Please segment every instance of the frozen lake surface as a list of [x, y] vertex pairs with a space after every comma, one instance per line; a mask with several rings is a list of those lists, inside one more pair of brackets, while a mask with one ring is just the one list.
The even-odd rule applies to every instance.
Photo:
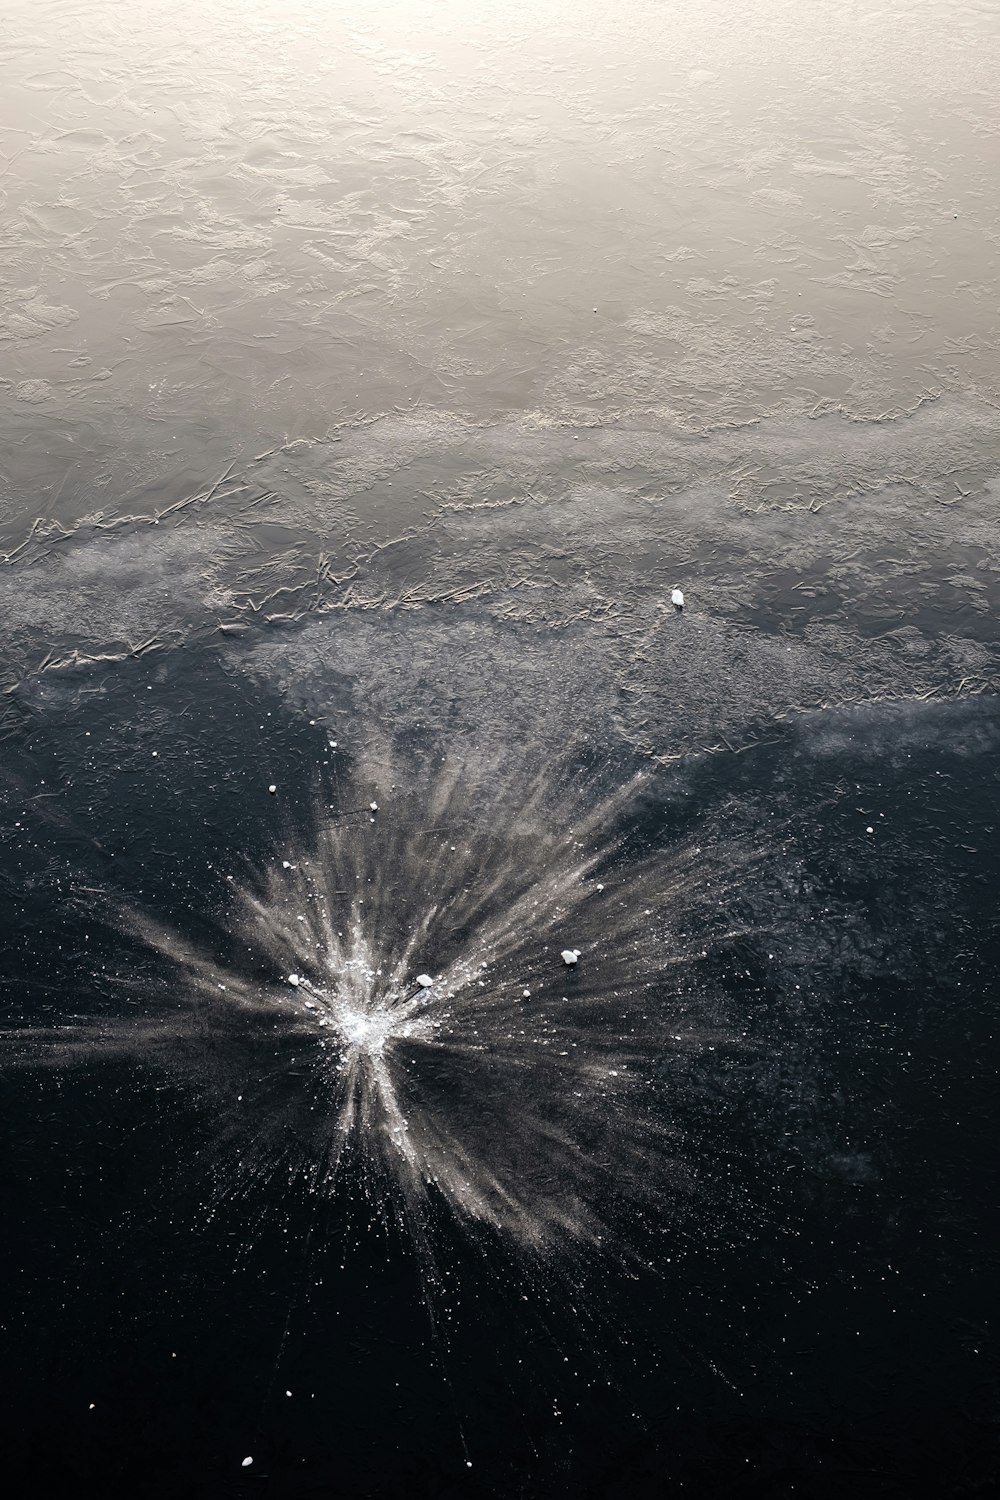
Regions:
[[1000, 83], [1000, 11], [988, 3], [499, 3], [15, 0], [0, 37], [0, 421], [0, 877], [3, 941], [5, 1465], [23, 1488], [114, 1496], [879, 1497], [993, 1493], [997, 1462], [996, 972], [1000, 794], [996, 104]]

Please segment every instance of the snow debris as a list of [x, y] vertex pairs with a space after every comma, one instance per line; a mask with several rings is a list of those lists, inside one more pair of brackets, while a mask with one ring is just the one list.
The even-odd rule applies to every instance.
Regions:
[[424, 989], [432, 987], [434, 982], [432, 977], [426, 973], [416, 976], [416, 983]]
[[574, 950], [564, 949], [561, 953], [561, 957], [565, 965], [570, 966], [576, 965], [580, 956], [580, 950]]
[[298, 987], [300, 983], [300, 977], [297, 973], [293, 973], [288, 976], [288, 982], [294, 987]]

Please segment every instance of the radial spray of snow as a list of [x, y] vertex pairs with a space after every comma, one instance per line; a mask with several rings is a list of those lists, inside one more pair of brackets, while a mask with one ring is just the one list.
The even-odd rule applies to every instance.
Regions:
[[624, 1203], [632, 1213], [692, 1191], [688, 1159], [672, 1121], [672, 1066], [732, 1036], [721, 1009], [696, 973], [708, 950], [744, 937], [738, 891], [759, 852], [705, 827], [695, 840], [653, 847], [632, 813], [645, 791], [641, 780], [598, 794], [587, 780], [471, 783], [460, 764], [438, 761], [432, 774], [391, 778], [384, 765], [358, 765], [333, 806], [318, 804], [306, 844], [277, 850], [254, 875], [230, 878], [231, 903], [215, 915], [219, 938], [215, 955], [143, 912], [130, 911], [122, 922], [147, 958], [119, 975], [133, 1012], [49, 1039], [58, 1058], [82, 1058], [105, 1046], [187, 1078], [213, 1098], [225, 1190], [250, 1192], [286, 1179], [324, 1193], [355, 1171], [360, 1191], [383, 1199], [387, 1182], [402, 1215], [419, 1219], [432, 1199], [444, 1200], [464, 1221], [492, 1226], [526, 1245], [602, 1243]]

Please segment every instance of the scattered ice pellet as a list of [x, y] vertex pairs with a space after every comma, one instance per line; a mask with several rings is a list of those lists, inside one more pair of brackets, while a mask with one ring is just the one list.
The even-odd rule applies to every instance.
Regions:
[[602, 892], [605, 888], [604, 884], [599, 883], [595, 886], [598, 892]]
[[288, 981], [293, 987], [297, 987], [300, 983], [300, 977], [297, 973], [293, 973], [288, 976]]
[[286, 1397], [290, 1397], [292, 1396], [292, 1392], [290, 1390], [286, 1390], [285, 1393]]
[[421, 974], [416, 977], [416, 983], [423, 988], [428, 988], [432, 987], [434, 982], [432, 977], [427, 974]]
[[868, 826], [865, 831], [869, 834], [873, 834], [874, 830], [873, 826]]
[[676, 587], [672, 590], [671, 597], [671, 601], [676, 608], [683, 608], [684, 604], [684, 596], [682, 590]]
[[253, 1462], [252, 1456], [246, 1456], [242, 1461], [242, 1467], [249, 1467]]
[[580, 950], [574, 950], [564, 949], [561, 953], [561, 957], [564, 963], [568, 966], [572, 966], [577, 964], [580, 954]]
[[377, 802], [373, 801], [370, 804], [370, 808], [373, 812], [378, 810], [378, 806]]
[[268, 791], [271, 795], [275, 794], [277, 789], [276, 784], [270, 784], [268, 787]]
[[282, 860], [282, 867], [285, 869], [291, 869], [291, 864], [286, 860]]
[[315, 1002], [309, 1001], [305, 1001], [304, 1004], [306, 1009], [310, 1011], [314, 1011], [318, 1008]]
[[530, 997], [531, 992], [529, 988], [524, 988], [522, 993], [525, 998]]

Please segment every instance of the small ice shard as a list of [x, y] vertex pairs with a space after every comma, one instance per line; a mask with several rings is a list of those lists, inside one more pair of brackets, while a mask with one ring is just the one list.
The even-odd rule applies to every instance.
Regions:
[[305, 1008], [310, 1011], [316, 1011], [318, 1008], [315, 1002], [307, 1000], [304, 1003]]
[[580, 950], [574, 950], [564, 949], [561, 953], [561, 957], [565, 965], [572, 966], [577, 964], [580, 954]]
[[268, 792], [272, 795], [276, 793], [277, 789], [276, 784], [270, 784], [268, 787]]
[[416, 983], [421, 987], [426, 989], [432, 987], [434, 982], [433, 978], [427, 974], [419, 974], [416, 978]]
[[596, 886], [597, 891], [600, 892], [604, 890], [605, 888], [604, 884], [598, 883]]
[[681, 589], [676, 587], [672, 590], [671, 597], [671, 601], [676, 610], [682, 610], [684, 606], [684, 596]]
[[291, 869], [291, 864], [286, 860], [282, 860], [282, 867], [285, 869]]
[[370, 809], [374, 812], [378, 810], [378, 806], [377, 802], [373, 801], [370, 804]]
[[300, 977], [297, 973], [293, 973], [288, 976], [288, 982], [294, 987], [298, 987], [300, 983]]
[[252, 1456], [246, 1456], [242, 1461], [241, 1466], [245, 1468], [250, 1466], [253, 1462]]

